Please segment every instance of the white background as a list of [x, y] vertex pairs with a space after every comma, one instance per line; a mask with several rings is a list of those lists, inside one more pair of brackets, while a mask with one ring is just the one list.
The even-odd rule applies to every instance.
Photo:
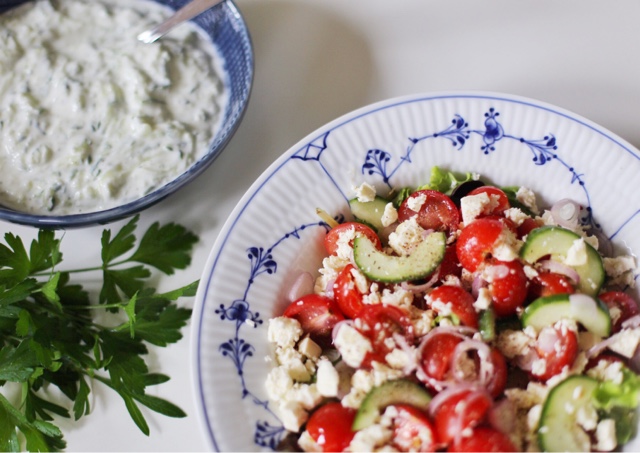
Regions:
[[[255, 51], [255, 79], [251, 100], [243, 123], [222, 156], [197, 181], [141, 215], [142, 227], [156, 221], [179, 221], [201, 237], [189, 269], [159, 283], [168, 290], [198, 278], [220, 229], [241, 195], [272, 161], [303, 137], [332, 119], [367, 104], [395, 96], [436, 91], [481, 90], [507, 93], [535, 98], [572, 111], [593, 120], [638, 147], [640, 141], [640, 2], [633, 0], [527, 0], [445, 1], [407, 0], [237, 0], [237, 4], [249, 27]], [[152, 370], [170, 375], [173, 380], [160, 386], [157, 394], [179, 405], [190, 415], [184, 419], [171, 419], [145, 411], [152, 432], [148, 438], [139, 432], [119, 399], [96, 388], [92, 414], [79, 422], [61, 422], [70, 451], [203, 451], [207, 447], [199, 426], [191, 387], [190, 328], [185, 329], [185, 338], [171, 347], [150, 354]], [[101, 227], [65, 232], [64, 251], [68, 265], [87, 265], [98, 262]], [[33, 229], [1, 223], [0, 231], [32, 237]], [[111, 226], [115, 231], [122, 223]]]

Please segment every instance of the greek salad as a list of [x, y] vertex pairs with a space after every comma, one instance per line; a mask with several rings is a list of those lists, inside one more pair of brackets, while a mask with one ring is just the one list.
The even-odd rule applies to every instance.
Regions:
[[330, 229], [324, 238], [326, 254], [318, 275], [302, 274], [290, 290], [288, 305], [281, 315], [269, 320], [268, 338], [274, 349], [274, 365], [266, 380], [267, 393], [288, 433], [278, 449], [313, 451], [615, 451], [635, 437], [640, 390], [640, 310], [635, 299], [625, 291], [634, 286], [636, 263], [634, 256], [615, 253], [611, 243], [590, 224], [590, 212], [571, 200], [560, 200], [544, 211], [538, 208], [535, 193], [524, 187], [497, 187], [472, 174], [459, 175], [434, 166], [428, 184], [382, 197], [367, 183], [355, 188], [350, 205], [354, 220], [341, 223], [319, 210]]

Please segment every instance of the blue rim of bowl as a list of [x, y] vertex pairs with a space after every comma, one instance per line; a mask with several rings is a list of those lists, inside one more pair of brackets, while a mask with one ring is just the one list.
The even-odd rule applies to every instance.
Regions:
[[[242, 84], [243, 88], [241, 92], [240, 101], [226, 106], [224, 126], [217, 132], [206, 153], [187, 170], [165, 185], [142, 197], [122, 205], [104, 210], [86, 213], [55, 216], [51, 216], [21, 212], [0, 205], [0, 220], [8, 221], [17, 224], [50, 229], [78, 228], [82, 227], [108, 224], [134, 215], [152, 206], [166, 198], [180, 189], [206, 170], [221, 153], [234, 135], [241, 123], [247, 108], [253, 85], [255, 62], [251, 38], [245, 20], [233, 0], [227, 0], [214, 8], [227, 9], [225, 16], [234, 22], [234, 28], [242, 39], [240, 45], [247, 58], [247, 71]], [[0, 3], [0, 13], [10, 9], [23, 1], [19, 0], [11, 1], [7, 3]], [[205, 30], [202, 15], [191, 20]], [[206, 33], [208, 36], [215, 40], [217, 29]], [[231, 89], [228, 78], [224, 85]], [[224, 75], [227, 79], [229, 74], [225, 69]], [[176, 9], [179, 4], [175, 7], [171, 5], [166, 6]], [[186, 0], [179, 3], [187, 3]]]

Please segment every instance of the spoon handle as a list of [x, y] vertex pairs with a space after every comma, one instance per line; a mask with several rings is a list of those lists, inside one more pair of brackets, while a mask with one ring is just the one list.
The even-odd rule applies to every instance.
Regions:
[[174, 14], [165, 21], [153, 29], [144, 31], [137, 36], [137, 39], [148, 44], [154, 42], [166, 34], [177, 25], [189, 20], [210, 8], [224, 1], [225, 0], [192, 0], [174, 13]]

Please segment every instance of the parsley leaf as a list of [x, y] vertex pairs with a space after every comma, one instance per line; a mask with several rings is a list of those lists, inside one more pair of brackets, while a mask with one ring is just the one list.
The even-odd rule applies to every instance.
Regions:
[[[28, 249], [17, 235], [6, 233], [0, 249], [0, 387], [10, 381], [22, 386], [22, 400], [15, 404], [0, 393], [0, 451], [58, 451], [66, 447], [62, 432], [52, 422], [55, 416], [78, 419], [90, 414], [91, 382], [104, 385], [120, 395], [135, 424], [148, 436], [150, 430], [140, 406], [170, 417], [186, 417], [182, 410], [166, 400], [146, 394], [146, 387], [168, 382], [169, 376], [151, 372], [145, 359], [151, 346], [163, 347], [180, 340], [192, 311], [176, 304], [178, 298], [195, 296], [198, 281], [159, 295], [149, 282], [156, 271], [169, 275], [190, 265], [192, 248], [199, 238], [183, 227], [172, 223], [162, 226], [156, 223], [149, 227], [137, 246], [136, 230], [139, 217], [135, 216], [114, 235], [106, 228], [101, 237], [101, 263], [97, 266], [74, 270], [62, 270], [61, 240], [51, 231], [41, 231]], [[85, 271], [102, 271], [102, 288], [89, 292], [71, 278]], [[54, 400], [42, 388], [56, 386], [63, 396]]]
[[191, 259], [188, 252], [198, 239], [194, 234], [188, 231], [182, 226], [175, 224], [170, 224], [160, 227], [158, 223], [154, 223], [147, 231], [141, 240], [138, 248], [131, 258], [131, 260], [150, 265], [169, 275], [173, 274], [176, 269], [185, 269], [190, 263]]

